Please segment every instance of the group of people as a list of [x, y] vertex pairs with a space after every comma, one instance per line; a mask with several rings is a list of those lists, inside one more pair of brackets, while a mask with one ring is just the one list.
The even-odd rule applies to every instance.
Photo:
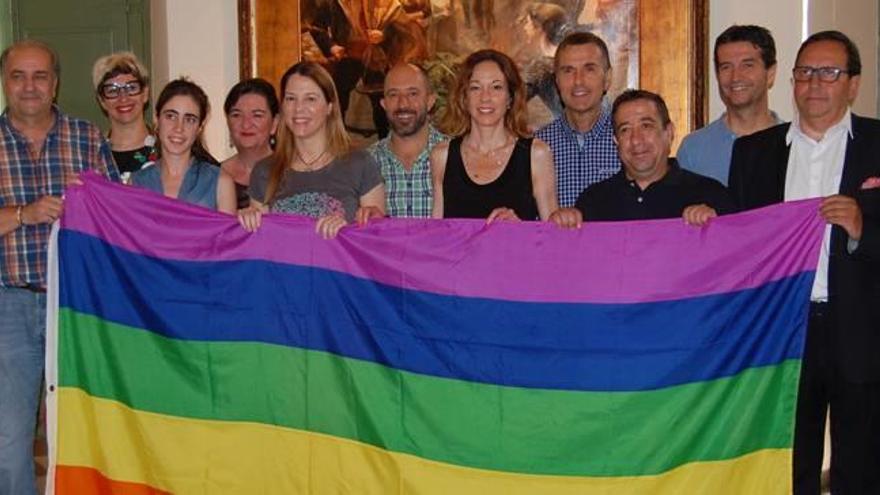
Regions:
[[62, 213], [64, 188], [87, 168], [178, 199], [234, 215], [249, 232], [259, 228], [266, 212], [288, 212], [315, 217], [317, 233], [332, 239], [349, 223], [365, 224], [384, 217], [482, 218], [487, 221], [546, 220], [565, 228], [580, 228], [584, 222], [682, 217], [689, 225], [704, 226], [716, 215], [809, 197], [823, 197], [819, 213], [828, 223], [811, 298], [794, 439], [794, 484], [796, 494], [819, 493], [825, 418], [830, 403], [832, 442], [832, 488], [835, 493], [880, 493], [880, 360], [875, 357], [880, 345], [880, 272], [877, 265], [880, 243], [880, 121], [853, 115], [849, 108], [858, 91], [861, 70], [857, 47], [842, 32], [816, 32], [801, 45], [792, 74], [797, 117], [784, 125], [768, 107], [767, 93], [777, 73], [773, 36], [760, 26], [732, 26], [716, 39], [713, 64], [726, 111], [718, 120], [684, 138], [677, 159], [669, 157], [675, 130], [662, 96], [643, 90], [626, 90], [609, 106], [605, 100], [614, 69], [604, 40], [589, 32], [572, 32], [557, 45], [553, 60], [555, 84], [564, 112], [533, 135], [527, 127], [525, 86], [511, 57], [490, 48], [473, 53], [461, 64], [442, 119], [435, 125], [430, 116], [436, 96], [422, 67], [399, 63], [386, 72], [380, 104], [388, 119], [390, 134], [365, 150], [353, 149], [342, 122], [340, 97], [327, 70], [315, 62], [298, 62], [283, 75], [277, 97], [270, 83], [256, 78], [234, 85], [223, 105], [236, 154], [221, 164], [206, 150], [201, 133], [210, 108], [207, 96], [194, 82], [182, 78], [166, 84], [156, 100], [154, 128], [144, 118], [149, 105], [149, 78], [143, 65], [129, 52], [100, 58], [93, 69], [96, 99], [112, 125], [106, 139], [92, 124], [67, 116], [54, 104], [60, 68], [56, 53], [39, 41], [19, 41], [2, 52], [0, 67], [7, 107], [0, 120], [0, 493], [33, 492], [32, 441], [43, 365], [47, 242], [51, 223]]

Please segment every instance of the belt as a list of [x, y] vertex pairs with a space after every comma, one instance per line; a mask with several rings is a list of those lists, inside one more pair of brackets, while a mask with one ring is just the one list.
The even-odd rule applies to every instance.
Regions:
[[828, 314], [830, 307], [828, 301], [811, 301], [809, 307], [810, 315], [817, 316], [824, 316]]
[[27, 284], [27, 285], [19, 287], [18, 288], [26, 290], [35, 293], [46, 293], [46, 288], [35, 284]]

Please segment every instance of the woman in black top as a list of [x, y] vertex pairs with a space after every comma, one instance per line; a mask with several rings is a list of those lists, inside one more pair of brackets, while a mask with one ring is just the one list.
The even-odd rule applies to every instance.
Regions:
[[528, 137], [524, 84], [512, 60], [506, 54], [493, 50], [481, 50], [469, 55], [460, 71], [442, 124], [446, 132], [456, 137], [449, 142], [436, 146], [431, 156], [434, 197], [433, 217], [438, 218], [487, 218], [488, 222], [498, 219], [545, 220], [558, 208], [552, 155], [548, 146], [539, 140]]
[[108, 135], [114, 160], [124, 180], [128, 180], [130, 174], [141, 169], [145, 164], [157, 160], [156, 141], [145, 119], [145, 112], [149, 104], [149, 77], [146, 69], [132, 52], [117, 52], [97, 59], [93, 67], [93, 79], [97, 100], [103, 113], [108, 117], [111, 125]]
[[239, 209], [248, 207], [250, 203], [247, 191], [250, 181], [251, 173], [257, 163], [273, 153], [272, 145], [278, 124], [279, 103], [273, 87], [269, 82], [259, 78], [243, 80], [233, 86], [228, 94], [224, 104], [224, 109], [231, 139], [237, 153], [224, 161], [220, 166], [234, 178], [237, 202]]

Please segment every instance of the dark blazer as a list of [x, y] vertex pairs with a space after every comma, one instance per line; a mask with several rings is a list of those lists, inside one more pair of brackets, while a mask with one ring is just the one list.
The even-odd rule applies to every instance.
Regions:
[[[835, 226], [832, 231], [829, 265], [829, 301], [835, 324], [833, 342], [829, 343], [837, 368], [846, 380], [862, 383], [880, 381], [880, 188], [860, 189], [863, 182], [870, 177], [880, 178], [880, 121], [852, 115], [852, 135], [847, 144], [843, 171], [839, 193], [856, 198], [863, 215], [863, 234], [856, 250], [849, 254], [847, 248], [848, 236], [842, 228]], [[739, 209], [751, 209], [782, 202], [784, 196], [785, 180], [790, 148], [784, 140], [790, 125], [786, 123], [737, 139], [733, 148], [728, 188]]]

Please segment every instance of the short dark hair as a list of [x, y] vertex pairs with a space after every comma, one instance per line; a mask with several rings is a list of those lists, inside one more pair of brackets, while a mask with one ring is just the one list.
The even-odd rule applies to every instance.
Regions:
[[9, 54], [16, 49], [30, 47], [44, 50], [50, 57], [50, 62], [56, 79], [60, 79], [61, 71], [60, 59], [56, 51], [48, 44], [42, 41], [31, 39], [23, 39], [12, 44], [3, 50], [2, 54], [0, 54], [0, 74], [5, 69]]
[[649, 91], [638, 89], [627, 89], [616, 98], [613, 104], [611, 113], [613, 126], [615, 135], [617, 131], [615, 117], [621, 105], [638, 100], [648, 100], [653, 102], [659, 114], [663, 127], [666, 128], [671, 122], [667, 105], [661, 96], [655, 93]]
[[769, 30], [763, 27], [755, 25], [733, 25], [729, 27], [716, 38], [714, 49], [714, 61], [716, 73], [718, 69], [718, 48], [722, 45], [737, 42], [748, 42], [757, 47], [761, 53], [761, 57], [766, 69], [772, 67], [777, 64], [775, 42]]
[[255, 94], [264, 97], [271, 114], [274, 118], [279, 112], [279, 102], [274, 88], [271, 83], [261, 78], [253, 78], [241, 81], [234, 85], [230, 90], [224, 102], [224, 112], [227, 116], [241, 97], [250, 94]]
[[831, 41], [839, 43], [844, 46], [847, 56], [847, 65], [846, 70], [850, 77], [860, 75], [861, 71], [861, 63], [859, 51], [854, 42], [847, 36], [839, 31], [831, 30], [814, 33], [806, 39], [801, 45], [797, 53], [796, 60], [796, 64], [805, 48], [811, 44], [823, 41]]
[[558, 46], [555, 52], [554, 59], [554, 70], [558, 69], [560, 55], [563, 50], [571, 46], [576, 46], [592, 44], [597, 46], [602, 53], [605, 63], [605, 70], [611, 69], [609, 51], [607, 45], [600, 37], [590, 32], [584, 31], [577, 31], [567, 35]]

